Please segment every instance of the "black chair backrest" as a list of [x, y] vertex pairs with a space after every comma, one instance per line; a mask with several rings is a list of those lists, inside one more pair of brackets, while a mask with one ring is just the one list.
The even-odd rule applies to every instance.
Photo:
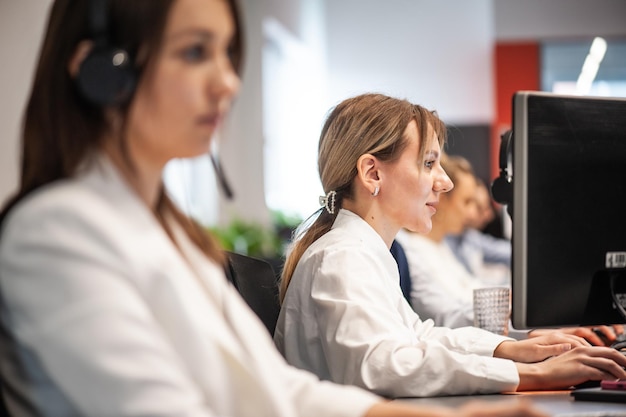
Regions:
[[274, 332], [280, 309], [278, 290], [278, 283], [275, 272], [270, 264], [263, 260], [227, 251], [228, 265], [226, 272], [227, 277], [232, 283], [252, 310], [254, 311], [264, 324], [272, 336]]

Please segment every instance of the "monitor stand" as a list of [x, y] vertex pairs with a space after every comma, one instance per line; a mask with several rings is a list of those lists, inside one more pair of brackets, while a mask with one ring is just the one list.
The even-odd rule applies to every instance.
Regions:
[[583, 317], [580, 324], [585, 325], [620, 324], [626, 323], [626, 318], [617, 306], [614, 300], [620, 302], [622, 312], [626, 307], [626, 271], [603, 270], [596, 272], [593, 277]]

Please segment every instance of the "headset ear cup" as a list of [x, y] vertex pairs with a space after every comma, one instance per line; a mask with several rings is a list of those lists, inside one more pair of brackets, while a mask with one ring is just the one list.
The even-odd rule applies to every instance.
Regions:
[[493, 182], [491, 186], [491, 193], [494, 200], [501, 204], [508, 204], [512, 203], [512, 181], [506, 174], [501, 172], [500, 176], [496, 178]]
[[84, 98], [93, 104], [100, 106], [118, 105], [124, 103], [131, 97], [134, 90], [136, 79], [128, 54], [123, 50], [107, 47], [95, 47], [82, 62], [76, 80], [79, 91]]
[[491, 186], [491, 192], [493, 199], [499, 203], [509, 205], [512, 203], [513, 195], [512, 180], [508, 172], [508, 166], [512, 148], [513, 135], [511, 130], [508, 130], [501, 135], [501, 139], [499, 157], [499, 166], [500, 170], [499, 175], [493, 182]]

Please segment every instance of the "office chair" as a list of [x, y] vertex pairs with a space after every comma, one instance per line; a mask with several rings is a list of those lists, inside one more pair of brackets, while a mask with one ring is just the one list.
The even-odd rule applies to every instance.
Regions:
[[228, 264], [226, 268], [226, 276], [239, 292], [250, 308], [254, 311], [264, 324], [271, 335], [273, 335], [280, 310], [278, 290], [278, 282], [274, 271], [270, 264], [263, 260], [231, 252], [226, 252], [228, 260]]

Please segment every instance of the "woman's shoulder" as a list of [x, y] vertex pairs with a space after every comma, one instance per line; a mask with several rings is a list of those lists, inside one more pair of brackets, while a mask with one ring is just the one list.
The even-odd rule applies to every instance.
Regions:
[[[98, 242], [102, 245], [109, 245], [104, 238], [104, 226], [98, 219], [98, 213], [93, 210], [93, 201], [99, 197], [91, 193], [71, 181], [63, 180], [43, 186], [29, 194], [12, 207], [3, 221], [0, 239], [0, 260], [2, 266], [13, 273], [39, 267], [32, 260], [41, 256], [56, 260], [70, 253], [76, 253], [90, 249], [94, 250], [87, 237], [96, 237], [91, 242]], [[34, 264], [29, 266], [29, 262]]]
[[364, 245], [363, 239], [350, 233], [346, 233], [346, 230], [334, 228], [329, 231], [310, 245], [305, 252], [306, 257], [324, 258], [330, 256], [340, 254], [347, 254], [351, 253], [355, 255], [364, 250], [367, 250], [368, 245]]
[[74, 212], [78, 212], [86, 206], [82, 202], [90, 198], [83, 190], [72, 182], [68, 180], [61, 180], [42, 186], [25, 196], [13, 206], [7, 215], [4, 223], [7, 228], [16, 223], [19, 224], [36, 222], [40, 222], [47, 219], [48, 213]]
[[74, 180], [61, 180], [41, 187], [25, 197], [12, 208], [5, 219], [5, 226], [10, 228], [12, 224], [24, 224], [41, 223], [53, 218], [57, 220], [64, 217], [98, 217], [98, 212], [97, 208], [107, 201], [103, 195]]
[[132, 212], [138, 210], [136, 203], [128, 202], [129, 198], [120, 193], [113, 193], [106, 189], [94, 186], [83, 179], [79, 178], [55, 181], [32, 192], [12, 207], [3, 221], [0, 242], [4, 244], [15, 244], [35, 237], [39, 240], [69, 239], [85, 235], [96, 236], [113, 236], [115, 231], [132, 230], [139, 217]]
[[[386, 254], [393, 260], [389, 250], [379, 248], [377, 242], [373, 243], [364, 240], [358, 236], [347, 234], [337, 229], [333, 229], [313, 243], [304, 253], [298, 265], [310, 272], [315, 271], [314, 276], [326, 275], [325, 271], [334, 271], [334, 273], [359, 270], [376, 270], [382, 267], [381, 258]], [[384, 254], [378, 252], [384, 251]]]

